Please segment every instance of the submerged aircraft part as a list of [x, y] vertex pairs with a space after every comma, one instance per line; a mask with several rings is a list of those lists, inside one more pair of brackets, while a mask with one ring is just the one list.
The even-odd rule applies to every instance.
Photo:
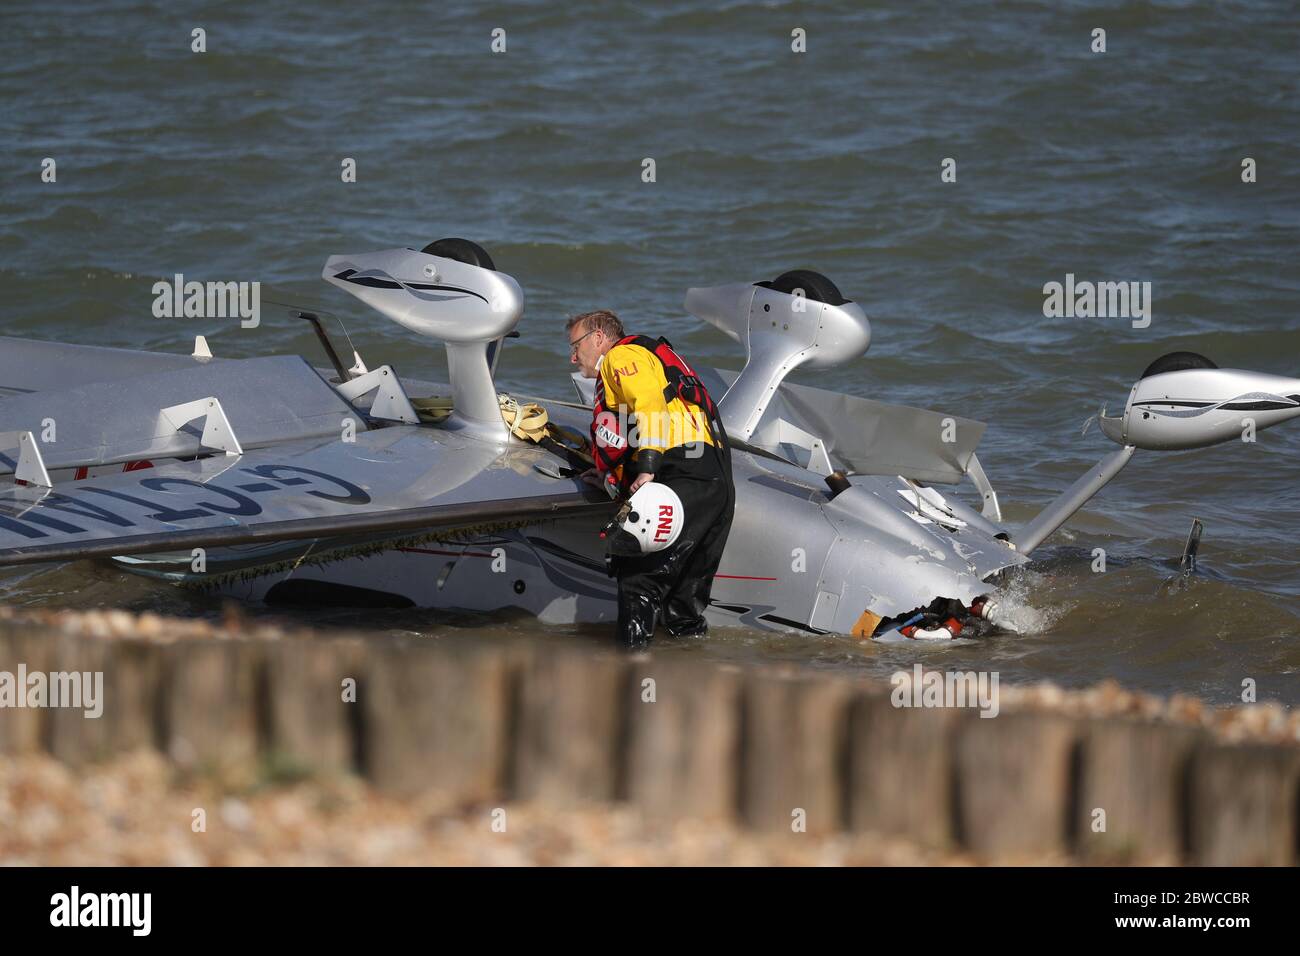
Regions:
[[[448, 351], [449, 384], [418, 382], [391, 366], [346, 368], [330, 346], [323, 372], [294, 356], [239, 359], [185, 356], [0, 338], [0, 566], [110, 556], [131, 572], [208, 587], [251, 601], [314, 595], [380, 604], [482, 610], [514, 606], [554, 623], [612, 620], [616, 612], [601, 536], [619, 505], [583, 482], [573, 448], [590, 425], [590, 383], [577, 379], [579, 403], [498, 395], [492, 372], [523, 311], [523, 293], [477, 244], [456, 238], [427, 246], [329, 258], [323, 277], [410, 330], [442, 342]], [[1193, 448], [1237, 437], [1246, 415], [1259, 430], [1300, 415], [1300, 380], [1217, 368], [1183, 352], [1155, 362], [1132, 389], [1123, 417], [1100, 419], [1106, 435], [1121, 445], [1019, 529], [1004, 525], [997, 496], [975, 453], [986, 426], [971, 419], [797, 385], [784, 380], [795, 367], [828, 368], [858, 359], [870, 345], [871, 328], [863, 309], [817, 273], [797, 269], [770, 281], [690, 289], [685, 307], [746, 347], [742, 371], [697, 370], [716, 395], [732, 439], [737, 511], [707, 612], [710, 622], [814, 633], [851, 633], [897, 640], [967, 636], [1010, 621], [989, 591], [1118, 473], [1138, 448]], [[506, 424], [501, 410], [540, 401], [561, 443]], [[979, 497], [972, 507], [952, 488], [968, 478]], [[42, 433], [50, 418], [59, 423], [57, 442]], [[898, 619], [924, 609], [921, 623]]]

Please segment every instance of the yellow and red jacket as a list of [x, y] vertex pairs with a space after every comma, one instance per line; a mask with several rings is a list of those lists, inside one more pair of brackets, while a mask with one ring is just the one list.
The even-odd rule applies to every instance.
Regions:
[[717, 410], [704, 385], [664, 338], [654, 340], [644, 336], [625, 336], [604, 355], [598, 367], [591, 433], [595, 464], [601, 477], [611, 475], [622, 484], [628, 480], [629, 462], [635, 462], [637, 472], [654, 472], [664, 451], [695, 442], [718, 445], [715, 433]]

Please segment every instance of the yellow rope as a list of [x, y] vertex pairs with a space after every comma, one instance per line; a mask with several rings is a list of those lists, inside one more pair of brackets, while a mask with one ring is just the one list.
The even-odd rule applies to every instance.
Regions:
[[[511, 433], [522, 440], [537, 443], [548, 437], [563, 445], [588, 464], [592, 461], [587, 437], [575, 429], [550, 422], [546, 409], [536, 402], [522, 403], [502, 392], [498, 397], [503, 419]], [[433, 424], [440, 424], [448, 418], [452, 410], [452, 398], [443, 396], [433, 396], [422, 398], [413, 398], [411, 402], [421, 421]]]
[[512, 434], [521, 439], [537, 443], [547, 434], [548, 415], [545, 409], [537, 403], [527, 403], [522, 405], [510, 396], [503, 393], [498, 397], [504, 421]]

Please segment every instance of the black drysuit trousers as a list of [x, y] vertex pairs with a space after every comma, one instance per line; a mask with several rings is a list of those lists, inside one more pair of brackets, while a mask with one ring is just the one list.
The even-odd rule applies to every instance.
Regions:
[[[672, 636], [700, 635], [708, 631], [704, 615], [709, 603], [713, 579], [719, 566], [733, 518], [735, 497], [728, 451], [701, 444], [674, 448], [666, 451], [653, 480], [668, 485], [683, 502], [684, 526], [676, 543], [660, 552], [634, 557], [610, 557], [610, 566], [618, 581], [618, 636], [621, 646], [633, 649], [645, 647], [650, 641], [660, 618]], [[702, 450], [702, 454], [692, 458], [687, 450]]]

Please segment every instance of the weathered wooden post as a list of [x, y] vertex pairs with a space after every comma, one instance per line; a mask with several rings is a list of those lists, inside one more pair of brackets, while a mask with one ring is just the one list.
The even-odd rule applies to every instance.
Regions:
[[1195, 728], [1131, 719], [1110, 718], [1089, 721], [1084, 728], [1076, 812], [1077, 852], [1081, 859], [1102, 863], [1180, 863], [1183, 855], [1186, 776], [1191, 753], [1203, 734]]
[[958, 838], [963, 846], [984, 858], [1035, 857], [1045, 854], [1064, 855], [1070, 847], [1070, 835], [1073, 830], [1074, 762], [1078, 731], [1074, 721], [1057, 715], [1026, 711], [1002, 712], [992, 719], [978, 718], [961, 722], [955, 741], [956, 792]]
[[165, 694], [163, 707], [167, 737], [164, 751], [180, 768], [246, 776], [254, 771], [259, 749], [259, 702], [263, 643], [221, 640], [187, 640], [163, 646]]
[[849, 782], [849, 825], [852, 830], [906, 838], [932, 848], [952, 849], [956, 841], [954, 811], [955, 807], [953, 739], [959, 724], [979, 717], [967, 708], [895, 708], [889, 691], [877, 688], [857, 695], [852, 704]]
[[[13, 675], [15, 683], [13, 690], [16, 695], [26, 693], [26, 687], [18, 685], [19, 672], [24, 669], [28, 673], [48, 670], [49, 647], [44, 630], [35, 628], [29, 623], [13, 621], [0, 621], [0, 669]], [[14, 756], [42, 751], [47, 748], [49, 732], [49, 713], [47, 709], [22, 706], [0, 708], [0, 752]]]
[[404, 795], [436, 790], [451, 804], [493, 799], [502, 793], [510, 739], [512, 656], [500, 647], [477, 647], [470, 643], [450, 643], [397, 639], [370, 645], [361, 692], [363, 731], [362, 770], [380, 788]]
[[359, 696], [367, 647], [363, 640], [290, 638], [266, 644], [266, 699], [263, 706], [269, 718], [267, 749], [272, 760], [306, 772], [332, 774], [355, 772], [361, 745], [359, 738], [361, 704]]
[[724, 820], [734, 818], [738, 794], [741, 677], [737, 670], [659, 654], [638, 656], [629, 664], [632, 689], [627, 705], [627, 798], [652, 818], [671, 820], [685, 818]]
[[1297, 813], [1300, 809], [1300, 748], [1284, 745], [1206, 743], [1197, 748], [1192, 758], [1189, 794], [1189, 837], [1190, 863], [1213, 866], [1277, 866], [1297, 864]]
[[848, 727], [848, 704], [855, 682], [834, 676], [785, 676], [756, 671], [747, 675], [744, 688], [740, 803], [741, 817], [748, 826], [761, 830], [824, 833], [840, 830], [844, 825]]
[[583, 800], [609, 800], [621, 797], [624, 722], [635, 691], [629, 681], [629, 659], [582, 649], [547, 648], [545, 653], [537, 653], [523, 670], [516, 735], [514, 799], [540, 801], [566, 807]]

